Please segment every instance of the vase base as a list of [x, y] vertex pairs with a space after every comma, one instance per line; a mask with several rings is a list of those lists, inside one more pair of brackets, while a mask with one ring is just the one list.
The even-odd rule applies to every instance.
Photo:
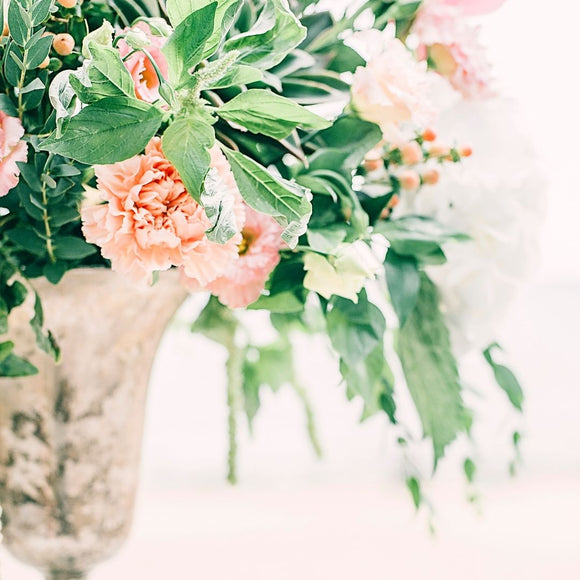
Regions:
[[46, 580], [85, 580], [88, 578], [87, 574], [81, 572], [59, 571], [50, 571], [46, 577]]

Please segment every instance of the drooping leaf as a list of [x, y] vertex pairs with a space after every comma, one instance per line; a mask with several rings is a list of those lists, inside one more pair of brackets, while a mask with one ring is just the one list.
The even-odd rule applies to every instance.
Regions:
[[511, 403], [517, 410], [522, 411], [524, 396], [523, 390], [518, 380], [512, 371], [504, 365], [498, 363], [493, 359], [493, 349], [500, 348], [498, 344], [494, 343], [484, 351], [484, 358], [493, 370], [495, 379], [500, 388], [506, 393]]
[[398, 317], [400, 327], [403, 327], [408, 317], [415, 307], [418, 298], [420, 285], [420, 275], [416, 259], [412, 257], [400, 255], [390, 248], [386, 255], [385, 266], [386, 280], [393, 307]]
[[408, 318], [404, 327], [400, 329], [397, 342], [397, 350], [403, 369], [409, 390], [414, 401], [422, 424], [425, 436], [431, 438], [434, 450], [434, 465], [444, 454], [445, 449], [461, 432], [469, 429], [471, 417], [463, 403], [457, 365], [451, 350], [449, 335], [443, 316], [439, 308], [439, 297], [436, 287], [425, 274], [421, 274], [421, 284], [416, 307]]

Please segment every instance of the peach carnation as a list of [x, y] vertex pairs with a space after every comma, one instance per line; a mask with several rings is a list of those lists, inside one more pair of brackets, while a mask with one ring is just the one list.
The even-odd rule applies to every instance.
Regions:
[[[160, 138], [154, 138], [147, 147], [144, 155], [140, 155], [116, 164], [96, 167], [97, 185], [105, 204], [82, 207], [83, 232], [88, 242], [100, 245], [104, 257], [111, 260], [112, 268], [125, 274], [135, 281], [151, 283], [153, 272], [179, 266], [187, 277], [204, 286], [226, 272], [238, 256], [238, 246], [242, 240], [241, 234], [237, 234], [224, 245], [212, 242], [205, 235], [211, 224], [204, 210], [188, 193], [176, 169], [163, 155]], [[234, 204], [241, 206], [237, 190], [233, 190], [228, 173], [223, 180], [220, 175], [224, 168], [221, 164], [217, 170], [216, 186], [226, 188], [226, 195], [234, 197]], [[238, 223], [242, 209], [236, 211], [236, 227], [241, 229], [243, 222]], [[212, 157], [221, 163], [220, 151], [212, 151]]]
[[232, 308], [242, 308], [252, 303], [258, 299], [270, 274], [279, 262], [280, 258], [279, 251], [282, 245], [282, 236], [283, 229], [272, 217], [258, 212], [246, 205], [246, 216], [245, 225], [242, 232], [243, 240], [239, 247], [239, 259], [231, 265], [225, 275], [208, 284], [207, 289], [217, 296], [222, 303]]
[[[139, 50], [123, 62], [133, 78], [136, 97], [151, 104], [160, 98], [159, 92], [160, 84], [154, 65], [144, 52]], [[150, 42], [145, 48], [164, 78], [168, 77], [168, 64], [161, 49], [166, 42], [166, 38], [152, 34], [149, 26], [143, 22], [139, 22], [131, 29], [124, 29], [124, 33], [138, 32], [145, 34], [145, 43]], [[121, 57], [127, 56], [134, 49], [122, 38], [118, 44]]]
[[434, 0], [425, 3], [418, 16], [411, 31], [419, 41], [418, 57], [422, 59], [430, 59], [436, 71], [449, 80], [450, 84], [464, 96], [469, 98], [491, 96], [492, 92], [489, 87], [492, 77], [490, 65], [486, 58], [485, 50], [479, 40], [479, 28], [467, 23], [458, 7], [450, 6], [443, 0]]
[[364, 54], [366, 47], [358, 48], [356, 34], [353, 44], [365, 56], [369, 55], [366, 67], [358, 67], [355, 72], [351, 91], [353, 106], [361, 118], [378, 124], [382, 129], [386, 139], [391, 142], [400, 140], [399, 128], [402, 123], [410, 123], [422, 127], [432, 123], [437, 112], [430, 102], [429, 96], [431, 85], [425, 62], [418, 63], [403, 43], [394, 36], [394, 29], [388, 27], [385, 31], [369, 30], [360, 35], [366, 46], [367, 55]]
[[0, 110], [0, 197], [4, 196], [14, 187], [18, 184], [20, 172], [17, 162], [26, 162], [27, 158], [27, 143], [21, 140], [24, 134], [24, 130], [20, 121], [18, 118], [9, 116]]

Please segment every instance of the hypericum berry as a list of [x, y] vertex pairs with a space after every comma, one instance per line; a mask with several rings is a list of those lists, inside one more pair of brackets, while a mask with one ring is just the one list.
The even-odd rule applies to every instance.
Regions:
[[75, 40], [70, 34], [66, 33], [61, 33], [54, 36], [53, 43], [53, 47], [56, 53], [61, 56], [66, 56], [70, 55], [73, 51], [75, 46]]
[[428, 142], [432, 142], [436, 140], [437, 139], [437, 135], [436, 134], [432, 129], [428, 128], [423, 132], [422, 137], [424, 141]]
[[433, 142], [429, 147], [429, 155], [432, 157], [445, 157], [449, 155], [450, 151], [450, 147], [440, 142]]
[[380, 219], [387, 219], [391, 214], [393, 209], [398, 205], [400, 200], [399, 196], [395, 194], [390, 199], [386, 206], [383, 209], [380, 215]]
[[48, 67], [50, 63], [50, 57], [47, 56], [43, 62], [37, 67], [40, 69], [44, 69]]
[[364, 169], [368, 172], [376, 171], [377, 170], [384, 166], [383, 161], [382, 159], [366, 159], [364, 162]]
[[459, 155], [462, 157], [470, 157], [473, 153], [473, 149], [469, 146], [461, 146], [458, 150]]
[[400, 172], [397, 177], [398, 177], [402, 190], [412, 191], [419, 188], [421, 183], [419, 175], [417, 172], [409, 169], [405, 169]]
[[430, 168], [425, 171], [422, 175], [422, 180], [424, 184], [429, 185], [435, 185], [439, 182], [440, 178], [440, 172], [434, 168]]
[[419, 144], [415, 140], [407, 143], [401, 147], [401, 155], [402, 161], [404, 165], [414, 165], [423, 161], [423, 151]]
[[78, 0], [57, 0], [58, 4], [59, 4], [64, 8], [71, 9], [69, 8], [74, 8], [77, 4]]

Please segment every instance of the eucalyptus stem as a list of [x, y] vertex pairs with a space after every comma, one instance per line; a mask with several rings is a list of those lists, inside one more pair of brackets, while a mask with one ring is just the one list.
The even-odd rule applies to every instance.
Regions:
[[242, 389], [242, 379], [244, 356], [244, 350], [236, 345], [233, 336], [231, 343], [228, 347], [229, 356], [226, 363], [227, 383], [228, 427], [228, 439], [229, 443], [228, 456], [228, 466], [227, 479], [230, 484], [235, 485], [237, 482], [237, 467], [238, 449], [237, 438], [238, 428], [237, 417]]

